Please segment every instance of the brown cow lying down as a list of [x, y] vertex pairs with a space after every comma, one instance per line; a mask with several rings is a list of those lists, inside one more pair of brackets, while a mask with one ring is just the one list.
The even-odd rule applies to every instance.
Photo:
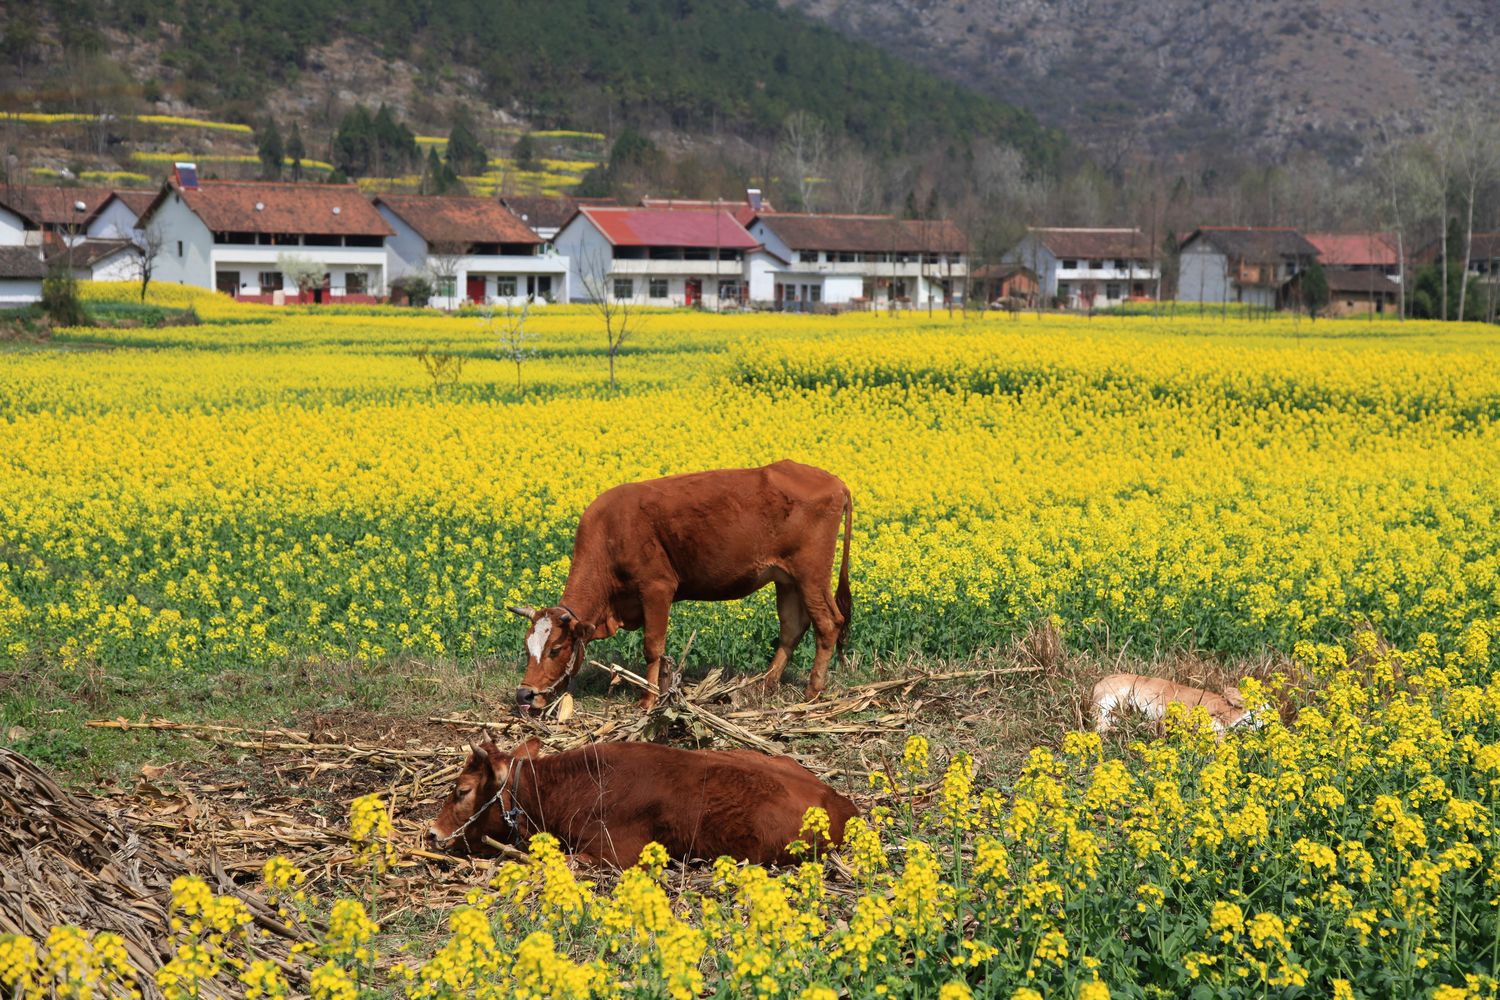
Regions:
[[540, 742], [532, 738], [507, 755], [487, 741], [471, 755], [428, 835], [440, 848], [456, 844], [474, 854], [493, 854], [484, 837], [523, 848], [535, 833], [548, 832], [583, 863], [633, 866], [647, 842], [660, 842], [673, 859], [712, 859], [723, 855], [757, 864], [792, 863], [785, 846], [798, 838], [806, 810], [817, 805], [829, 813], [831, 845], [841, 844], [846, 821], [859, 813], [854, 804], [791, 759], [742, 750], [687, 750], [636, 742], [594, 744], [546, 757], [539, 756]]

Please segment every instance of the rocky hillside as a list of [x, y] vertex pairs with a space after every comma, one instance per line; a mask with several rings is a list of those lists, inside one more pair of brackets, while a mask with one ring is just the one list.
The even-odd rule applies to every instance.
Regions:
[[1500, 24], [1494, 0], [1155, 0], [1149, 4], [1126, 0], [779, 0], [953, 79], [1025, 107], [1105, 155], [1142, 147], [1162, 152], [1232, 153], [1248, 149], [1271, 156], [1308, 147], [1339, 159], [1356, 155], [1383, 119], [1402, 128], [1418, 127], [1444, 105], [1467, 97], [1490, 100], [1500, 84]]

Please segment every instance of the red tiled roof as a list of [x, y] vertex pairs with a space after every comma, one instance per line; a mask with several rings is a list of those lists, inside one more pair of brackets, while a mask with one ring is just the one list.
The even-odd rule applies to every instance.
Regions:
[[966, 246], [965, 236], [956, 224], [948, 220], [905, 220], [887, 216], [855, 215], [829, 215], [794, 213], [769, 213], [755, 216], [793, 250], [867, 252], [961, 252]]
[[1329, 266], [1369, 266], [1396, 267], [1399, 263], [1394, 237], [1390, 234], [1378, 232], [1360, 233], [1309, 233], [1304, 236], [1318, 250], [1321, 262]]
[[1055, 256], [1061, 258], [1103, 259], [1124, 259], [1149, 257], [1152, 252], [1150, 241], [1139, 229], [1129, 228], [1034, 228], [1029, 231]]
[[498, 201], [486, 198], [387, 194], [376, 197], [375, 202], [386, 206], [430, 244], [506, 243], [535, 245], [542, 242], [535, 232]]
[[170, 193], [176, 192], [211, 231], [221, 232], [282, 233], [328, 235], [391, 236], [394, 231], [356, 186], [306, 183], [233, 181], [203, 181], [197, 189], [184, 189], [171, 182], [158, 194], [147, 214]]
[[538, 195], [507, 195], [500, 198], [500, 203], [514, 215], [531, 228], [559, 228], [569, 220], [579, 206], [575, 200], [566, 196], [554, 197]]
[[[0, 203], [17, 211], [43, 226], [85, 226], [113, 193], [108, 188], [47, 186], [16, 186], [8, 189], [0, 188]], [[82, 202], [85, 208], [80, 212], [75, 205]]]
[[730, 212], [740, 224], [747, 227], [759, 215], [776, 211], [768, 199], [762, 199], [760, 209], [755, 208], [747, 201], [736, 202], [719, 199], [680, 199], [646, 196], [639, 201], [642, 207], [676, 210], [722, 208]]
[[149, 207], [156, 197], [157, 192], [153, 190], [126, 190], [116, 189], [113, 193], [115, 197], [125, 204], [130, 211], [138, 217]]
[[614, 246], [650, 246], [737, 249], [749, 250], [760, 245], [727, 210], [641, 208], [636, 207], [581, 206], [578, 211], [595, 225]]

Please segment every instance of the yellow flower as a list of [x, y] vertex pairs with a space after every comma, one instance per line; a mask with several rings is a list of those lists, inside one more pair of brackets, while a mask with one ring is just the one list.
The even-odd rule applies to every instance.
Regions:
[[356, 798], [351, 806], [351, 818], [350, 839], [357, 863], [370, 866], [377, 872], [385, 872], [397, 859], [398, 853], [393, 842], [393, 829], [389, 813], [382, 799], [376, 793]]

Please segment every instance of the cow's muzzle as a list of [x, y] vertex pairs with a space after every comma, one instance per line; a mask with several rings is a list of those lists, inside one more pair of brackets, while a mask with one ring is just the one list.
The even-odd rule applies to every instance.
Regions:
[[517, 714], [524, 716], [533, 710], [538, 710], [545, 706], [545, 702], [537, 692], [525, 686], [517, 688], [515, 709]]

